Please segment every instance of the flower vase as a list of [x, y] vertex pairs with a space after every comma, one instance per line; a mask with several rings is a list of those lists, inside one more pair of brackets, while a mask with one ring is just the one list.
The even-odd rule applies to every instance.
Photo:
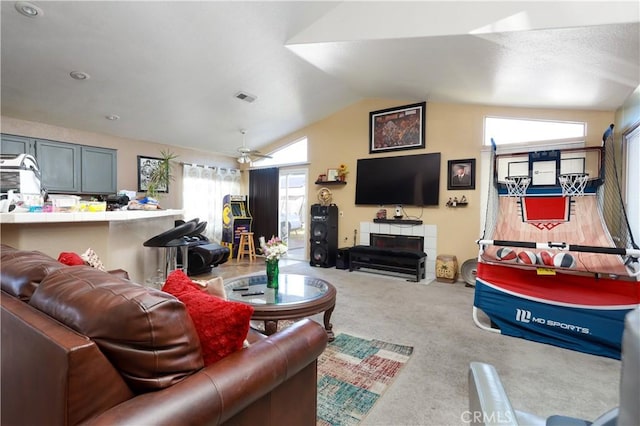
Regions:
[[278, 287], [279, 263], [279, 259], [275, 259], [271, 260], [267, 260], [266, 262], [267, 284], [267, 288], [276, 289], [277, 291]]

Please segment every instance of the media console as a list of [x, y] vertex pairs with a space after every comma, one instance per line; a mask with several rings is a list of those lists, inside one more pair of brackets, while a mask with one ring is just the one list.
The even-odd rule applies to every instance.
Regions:
[[400, 225], [419, 225], [423, 224], [423, 220], [403, 219], [380, 219], [376, 218], [372, 220], [375, 223], [397, 224]]
[[411, 275], [413, 279], [411, 281], [419, 282], [426, 277], [426, 259], [427, 255], [421, 251], [402, 249], [379, 248], [375, 247], [361, 245], [353, 247], [349, 250], [349, 271], [357, 270], [361, 268], [367, 268]]

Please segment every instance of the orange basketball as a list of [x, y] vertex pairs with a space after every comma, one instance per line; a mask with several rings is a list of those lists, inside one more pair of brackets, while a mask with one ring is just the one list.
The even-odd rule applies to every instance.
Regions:
[[553, 255], [551, 252], [547, 251], [542, 251], [537, 254], [538, 262], [539, 264], [549, 266], [554, 266]]
[[516, 253], [511, 249], [506, 247], [502, 247], [497, 250], [496, 255], [498, 259], [498, 260], [510, 262], [515, 262], [517, 258]]
[[517, 261], [518, 263], [527, 264], [529, 265], [536, 264], [537, 258], [536, 260], [536, 256], [533, 252], [529, 251], [522, 251], [518, 253], [517, 257]]
[[576, 260], [571, 254], [567, 253], [559, 253], [554, 256], [553, 260], [556, 267], [568, 268], [572, 268], [576, 267]]

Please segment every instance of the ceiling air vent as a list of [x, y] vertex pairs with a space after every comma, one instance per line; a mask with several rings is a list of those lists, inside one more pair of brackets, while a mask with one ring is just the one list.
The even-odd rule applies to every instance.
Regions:
[[234, 95], [236, 98], [247, 102], [250, 103], [254, 102], [257, 98], [255, 95], [252, 95], [245, 92], [239, 92]]

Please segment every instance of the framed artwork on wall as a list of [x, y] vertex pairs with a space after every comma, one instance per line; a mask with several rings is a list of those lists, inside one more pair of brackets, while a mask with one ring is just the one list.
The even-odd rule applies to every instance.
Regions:
[[328, 181], [337, 181], [338, 179], [339, 173], [338, 169], [333, 169], [333, 168], [327, 170], [327, 176], [326, 174], [327, 180]]
[[475, 189], [475, 159], [464, 159], [460, 160], [448, 160], [448, 181], [447, 190], [464, 190]]
[[402, 150], [425, 148], [425, 128], [426, 102], [412, 104], [370, 112], [369, 128], [370, 140], [369, 153], [375, 153]]
[[[145, 192], [149, 190], [149, 183], [153, 173], [159, 166], [163, 159], [155, 157], [137, 156], [138, 176], [138, 192]], [[155, 192], [162, 193], [168, 193], [168, 170], [167, 172], [167, 177], [165, 181], [159, 184], [157, 188], [155, 188]]]

